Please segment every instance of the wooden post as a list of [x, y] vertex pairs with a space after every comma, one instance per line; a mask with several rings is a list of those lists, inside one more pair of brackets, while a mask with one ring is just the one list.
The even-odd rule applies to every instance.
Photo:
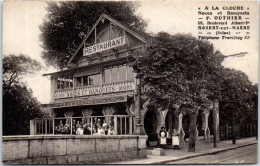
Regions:
[[72, 116], [70, 119], [70, 132], [72, 136], [72, 134], [73, 122]]
[[122, 117], [120, 117], [120, 132], [122, 136]]
[[53, 129], [53, 136], [55, 133], [55, 121], [53, 117], [53, 125], [52, 123]]
[[93, 135], [93, 117], [91, 117], [91, 135]]
[[52, 133], [51, 132], [51, 120], [49, 118], [48, 123], [49, 128], [48, 126], [49, 131], [48, 134]]
[[43, 128], [44, 124], [43, 126], [43, 120], [41, 120], [41, 134], [43, 134]]
[[47, 134], [47, 120], [48, 122], [47, 118], [45, 121], [44, 119], [45, 127], [45, 134]]
[[115, 114], [114, 119], [114, 129], [117, 135], [118, 132], [117, 123], [117, 116]]
[[129, 133], [130, 134], [132, 134], [132, 116], [130, 116], [129, 119], [129, 130], [130, 128]]
[[125, 116], [125, 134], [127, 134], [126, 121], [127, 118]]
[[35, 129], [34, 121], [36, 120], [30, 120], [30, 135], [35, 135], [35, 134], [34, 130], [35, 131], [34, 127]]

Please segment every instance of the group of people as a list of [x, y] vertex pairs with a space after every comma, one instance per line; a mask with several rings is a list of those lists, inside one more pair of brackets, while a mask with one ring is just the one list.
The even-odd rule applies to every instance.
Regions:
[[166, 127], [161, 127], [161, 129], [159, 133], [160, 144], [160, 148], [165, 148], [167, 143], [167, 140], [171, 140], [171, 142], [174, 150], [175, 149], [179, 149], [179, 135], [177, 131], [175, 130], [177, 129], [173, 129], [172, 133], [171, 131], [167, 132], [165, 128]]
[[115, 132], [114, 127], [113, 125], [111, 121], [111, 123], [107, 123], [105, 118], [104, 120], [103, 118], [103, 122], [102, 119], [94, 118], [93, 127], [92, 125], [93, 131], [94, 136], [95, 134], [106, 135], [116, 135], [116, 130]]
[[[77, 123], [75, 119], [73, 119], [72, 124], [72, 134], [83, 135], [90, 135], [92, 130], [92, 134], [95, 135], [115, 135], [116, 133], [116, 131], [115, 131], [112, 123], [107, 124], [106, 119], [101, 120], [103, 119], [94, 118], [94, 120], [91, 127], [91, 123], [85, 122], [84, 123], [83, 119], [81, 123], [78, 119], [77, 121]], [[58, 134], [71, 134], [69, 119], [66, 119], [66, 121], [64, 125], [61, 119], [57, 126], [55, 126], [55, 133]]]

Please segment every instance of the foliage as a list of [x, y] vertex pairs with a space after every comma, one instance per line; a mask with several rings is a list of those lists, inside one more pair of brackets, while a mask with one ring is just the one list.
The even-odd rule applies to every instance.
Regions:
[[36, 98], [33, 97], [32, 92], [20, 79], [27, 74], [32, 74], [41, 68], [41, 65], [36, 61], [26, 56], [22, 55], [17, 56], [13, 55], [3, 57], [3, 135], [14, 135], [29, 134], [29, 120], [42, 116], [42, 113], [39, 107], [39, 103]]
[[133, 56], [135, 60], [132, 64], [136, 72], [143, 76], [143, 85], [150, 87], [150, 90], [145, 93], [157, 108], [163, 107], [170, 108], [176, 104], [182, 107], [177, 111], [188, 110], [195, 113], [200, 108], [208, 108], [210, 103], [213, 101], [219, 101], [220, 105], [220, 114], [222, 122], [231, 122], [233, 113], [240, 121], [240, 123], [252, 120], [257, 121], [256, 117], [257, 117], [257, 85], [252, 85], [245, 73], [232, 69], [224, 68], [221, 64], [225, 57], [218, 51], [214, 51], [213, 45], [208, 42], [198, 40], [190, 35], [186, 34], [180, 34], [172, 35], [162, 32], [153, 38], [155, 42], [153, 46], [144, 52], [136, 52]]
[[[29, 121], [37, 117], [41, 117], [42, 113], [39, 107], [39, 104], [37, 100], [32, 95], [32, 91], [25, 86], [16, 84], [12, 86], [11, 86], [9, 91], [3, 95], [3, 135], [20, 135], [29, 134]], [[6, 89], [5, 85], [3, 88]]]
[[12, 85], [14, 84], [18, 84], [20, 79], [24, 76], [28, 74], [32, 74], [36, 71], [40, 70], [42, 67], [40, 63], [38, 61], [34, 60], [27, 56], [21, 54], [18, 56], [12, 55], [6, 56], [4, 56], [3, 61], [3, 83], [5, 88], [4, 91], [5, 94], [5, 90], [9, 90]]
[[257, 85], [252, 85], [252, 84], [249, 80], [247, 75], [243, 72], [232, 69], [227, 69], [223, 70], [222, 75], [224, 80], [222, 86], [222, 93], [221, 91], [222, 97], [220, 101], [220, 116], [222, 116], [222, 119], [223, 123], [227, 123], [231, 121], [233, 115], [238, 119], [240, 123], [252, 121], [252, 119], [255, 123], [257, 120], [257, 98], [258, 94]]
[[41, 32], [42, 32], [41, 36], [42, 46], [44, 50], [42, 56], [48, 64], [58, 68], [62, 69], [66, 66], [68, 61], [82, 41], [84, 37], [87, 33], [92, 27], [98, 18], [102, 13], [109, 15], [127, 25], [135, 25], [135, 28], [139, 30], [143, 30], [146, 25], [145, 21], [139, 16], [135, 15], [136, 8], [138, 7], [138, 3], [124, 1], [118, 2], [111, 1], [109, 2], [88, 2], [78, 1], [74, 2], [49, 2], [47, 9], [48, 13], [44, 22], [40, 27]]
[[168, 107], [173, 107], [174, 104], [181, 105], [185, 105], [186, 109], [193, 111], [197, 110], [202, 107], [207, 107], [213, 99], [217, 100], [221, 95], [215, 91], [221, 82], [217, 80], [217, 76], [221, 62], [224, 60], [223, 55], [219, 52], [213, 52], [213, 46], [207, 42], [198, 40], [194, 37], [188, 34], [182, 34], [170, 35], [161, 31], [153, 40], [155, 44], [144, 52], [136, 52], [133, 56], [135, 59], [134, 63], [132, 64], [137, 73], [141, 74], [143, 78], [143, 84], [152, 88], [150, 91], [146, 92], [146, 95], [149, 96], [151, 101], [159, 107], [163, 106]]
[[167, 108], [170, 109], [176, 105], [181, 106], [176, 111], [181, 112], [183, 109], [188, 111], [190, 119], [189, 134], [189, 151], [194, 152], [196, 143], [196, 134], [197, 114], [199, 109], [208, 108], [212, 102], [219, 101], [222, 109], [219, 114], [226, 114], [225, 117], [232, 117], [233, 113], [236, 112], [237, 116], [248, 118], [249, 109], [252, 115], [258, 111], [249, 108], [248, 104], [248, 100], [253, 97], [255, 99], [257, 95], [257, 88], [254, 88], [244, 73], [229, 69], [224, 68], [221, 64], [225, 57], [218, 51], [214, 51], [213, 45], [205, 41], [198, 40], [190, 35], [184, 34], [169, 35], [168, 33], [162, 32], [155, 36], [153, 46], [149, 48], [144, 52], [136, 52], [132, 55], [135, 60], [132, 64], [134, 69], [142, 79], [143, 86], [147, 86], [149, 90], [144, 93], [153, 104], [154, 106], [163, 110]]

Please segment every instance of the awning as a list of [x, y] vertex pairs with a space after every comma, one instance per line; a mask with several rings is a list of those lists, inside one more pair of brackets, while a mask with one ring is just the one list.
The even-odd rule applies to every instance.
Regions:
[[66, 101], [58, 103], [52, 103], [50, 104], [51, 108], [60, 108], [65, 107], [78, 106], [95, 105], [109, 104], [116, 103], [127, 102], [127, 97], [131, 97], [134, 95], [118, 95], [116, 96], [98, 97], [92, 98], [94, 97], [89, 98], [79, 99], [75, 99], [70, 101]]

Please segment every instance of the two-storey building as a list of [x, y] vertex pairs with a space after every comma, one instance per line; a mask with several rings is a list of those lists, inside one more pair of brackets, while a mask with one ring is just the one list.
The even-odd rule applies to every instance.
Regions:
[[[175, 127], [181, 136], [188, 135], [189, 127], [189, 120], [188, 113], [184, 110], [179, 113], [175, 110], [160, 110], [153, 108], [141, 93], [139, 86], [140, 80], [130, 65], [131, 61], [131, 52], [138, 50], [143, 50], [152, 45], [152, 37], [145, 33], [137, 31], [104, 14], [102, 14], [84, 39], [68, 62], [68, 68], [62, 71], [43, 75], [51, 77], [51, 101], [48, 107], [49, 113], [53, 119], [35, 122], [30, 126], [36, 126], [31, 128], [31, 133], [56, 133], [75, 134], [75, 127], [82, 122], [81, 126], [86, 123], [92, 130], [96, 124], [105, 124], [113, 128], [117, 134], [132, 134], [138, 130], [140, 131], [135, 133], [149, 134], [158, 133], [161, 127], [165, 126], [168, 131], [172, 131]], [[211, 107], [206, 110], [200, 110], [198, 116], [198, 131], [208, 139], [213, 130], [218, 130], [218, 103], [212, 103]], [[63, 126], [67, 126], [70, 131], [64, 132], [59, 129]], [[91, 135], [98, 131], [91, 130]], [[177, 110], [182, 106], [176, 106]], [[139, 101], [142, 97], [142, 102]]]

